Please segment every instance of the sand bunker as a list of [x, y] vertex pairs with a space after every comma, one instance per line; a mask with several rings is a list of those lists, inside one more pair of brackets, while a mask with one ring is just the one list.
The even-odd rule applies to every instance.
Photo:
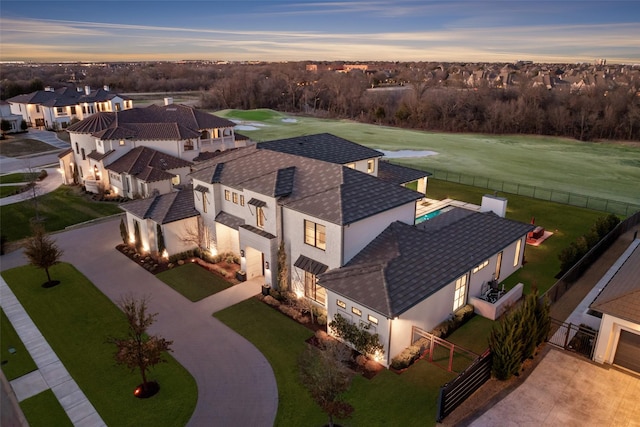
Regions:
[[377, 150], [383, 153], [385, 158], [405, 158], [426, 157], [439, 154], [435, 151], [423, 150], [399, 150], [395, 151]]

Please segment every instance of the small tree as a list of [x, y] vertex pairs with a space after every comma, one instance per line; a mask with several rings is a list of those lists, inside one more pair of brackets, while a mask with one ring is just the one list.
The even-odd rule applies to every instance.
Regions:
[[120, 224], [119, 229], [120, 227], [120, 234], [124, 244], [127, 244], [128, 240], [128, 233], [126, 225], [123, 218], [121, 218]]
[[489, 344], [492, 354], [492, 375], [499, 380], [506, 380], [518, 372], [522, 363], [522, 351], [523, 345], [520, 339], [519, 323], [517, 317], [511, 313], [504, 316], [492, 329], [489, 340]]
[[161, 257], [166, 248], [165, 245], [164, 237], [161, 225], [157, 223], [157, 241], [158, 251]]
[[26, 121], [22, 120], [20, 126], [20, 127], [22, 131], [26, 131], [28, 129], [28, 125]]
[[32, 232], [33, 236], [27, 240], [24, 248], [24, 252], [32, 265], [45, 270], [47, 277], [47, 281], [44, 286], [51, 286], [55, 284], [51, 280], [49, 268], [58, 263], [63, 253], [54, 242], [46, 233], [44, 227], [40, 224], [36, 224], [32, 226]]
[[284, 240], [281, 240], [279, 246], [277, 256], [277, 264], [278, 270], [277, 277], [279, 289], [282, 293], [288, 290], [288, 277], [287, 256], [285, 248]]
[[143, 246], [140, 229], [138, 221], [134, 221], [134, 234], [135, 242], [134, 242], [136, 250], [138, 253], [142, 253]]
[[1, 121], [0, 119], [0, 130], [2, 131], [2, 135], [5, 136], [3, 135], [12, 129], [12, 127], [11, 122], [7, 121], [9, 120], [2, 119]]
[[109, 338], [108, 342], [117, 345], [117, 350], [114, 356], [117, 363], [127, 366], [133, 373], [136, 369], [141, 373], [142, 385], [136, 389], [136, 397], [149, 397], [156, 393], [158, 389], [157, 383], [148, 383], [147, 374], [151, 368], [160, 363], [167, 362], [164, 358], [164, 352], [171, 351], [172, 342], [158, 336], [148, 335], [147, 330], [155, 321], [157, 313], [148, 313], [148, 298], [135, 299], [132, 295], [127, 295], [120, 300], [119, 305], [126, 317], [128, 325], [128, 334], [126, 338]]
[[373, 334], [369, 332], [371, 325], [369, 324], [359, 326], [351, 322], [339, 314], [335, 314], [334, 319], [329, 324], [329, 328], [333, 330], [336, 336], [341, 339], [352, 344], [356, 351], [364, 355], [384, 354], [384, 348], [379, 339], [379, 335], [376, 333]]
[[322, 349], [312, 346], [308, 346], [299, 358], [299, 370], [301, 383], [305, 386], [312, 398], [329, 417], [329, 425], [333, 426], [334, 418], [344, 419], [350, 417], [354, 409], [351, 405], [343, 400], [343, 395], [350, 387], [354, 373], [346, 367], [345, 362], [349, 356], [349, 350], [343, 345], [333, 340], [322, 344]]

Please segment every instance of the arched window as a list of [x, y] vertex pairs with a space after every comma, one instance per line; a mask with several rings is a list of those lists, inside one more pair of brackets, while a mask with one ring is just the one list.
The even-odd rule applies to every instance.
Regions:
[[201, 132], [201, 139], [210, 139], [211, 137], [211, 135], [209, 131], [205, 130]]

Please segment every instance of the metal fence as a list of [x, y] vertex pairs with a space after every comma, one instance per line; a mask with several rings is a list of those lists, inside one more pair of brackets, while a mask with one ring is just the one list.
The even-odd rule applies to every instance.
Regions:
[[598, 332], [586, 326], [563, 322], [552, 318], [550, 332], [547, 341], [550, 344], [582, 355], [590, 359], [592, 359]]
[[454, 410], [487, 381], [491, 378], [492, 358], [491, 352], [487, 349], [484, 354], [480, 356], [466, 369], [454, 379], [441, 387], [438, 399], [436, 421], [440, 422]]
[[620, 236], [633, 228], [640, 223], [640, 210], [621, 222], [609, 233], [590, 250], [550, 288], [541, 297], [547, 297], [551, 303], [556, 302], [573, 284]]
[[[443, 170], [434, 169], [427, 170], [432, 173], [431, 178], [507, 193], [548, 201], [580, 207], [599, 211], [612, 213], [623, 216], [628, 216], [640, 210], [640, 204], [635, 204], [569, 192], [560, 190], [503, 181], [490, 178], [471, 175]], [[417, 169], [427, 171], [423, 166], [409, 162], [404, 162], [401, 164]]]

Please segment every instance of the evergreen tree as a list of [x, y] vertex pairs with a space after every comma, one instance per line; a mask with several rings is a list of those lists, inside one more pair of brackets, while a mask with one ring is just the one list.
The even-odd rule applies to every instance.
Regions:
[[512, 314], [507, 314], [493, 328], [489, 339], [489, 343], [492, 354], [492, 375], [499, 380], [506, 380], [510, 378], [519, 371], [521, 365], [522, 355], [522, 343], [520, 339], [519, 322], [517, 317]]
[[158, 251], [161, 256], [165, 250], [166, 249], [165, 244], [162, 228], [160, 224], [157, 224], [157, 241]]
[[141, 234], [138, 221], [134, 221], [134, 230], [135, 246], [136, 250], [138, 253], [142, 253], [143, 246], [141, 236]]
[[120, 227], [120, 234], [124, 244], [127, 244], [128, 240], [128, 234], [126, 226], [123, 218], [121, 218], [120, 224], [119, 229]]

